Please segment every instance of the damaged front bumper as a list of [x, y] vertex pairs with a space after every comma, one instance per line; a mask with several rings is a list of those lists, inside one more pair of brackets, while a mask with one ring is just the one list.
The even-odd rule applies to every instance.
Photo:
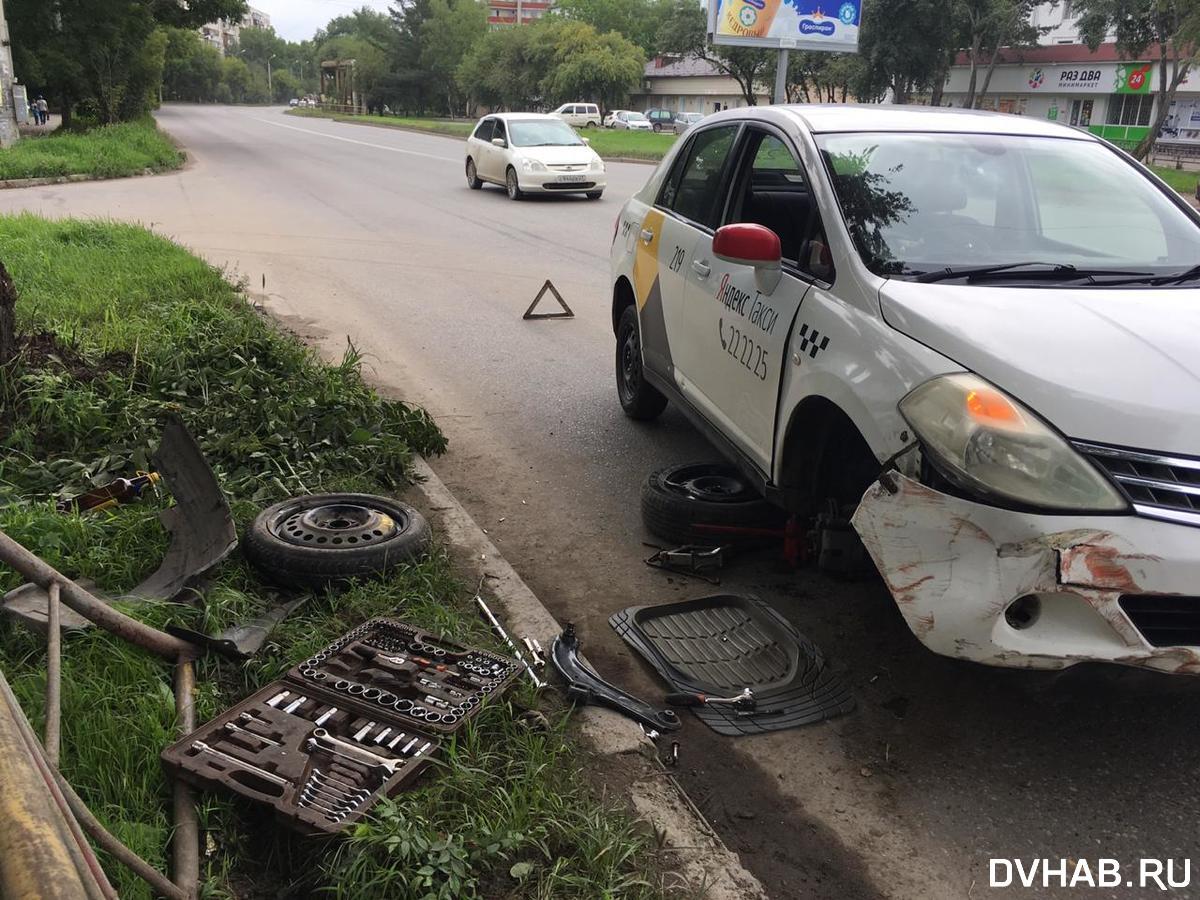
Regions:
[[1200, 530], [1130, 515], [1045, 515], [1001, 509], [940, 493], [894, 470], [868, 490], [851, 520], [914, 634], [934, 652], [992, 665], [1038, 669], [1059, 669], [1084, 661], [1106, 661], [1176, 673], [1200, 672]]

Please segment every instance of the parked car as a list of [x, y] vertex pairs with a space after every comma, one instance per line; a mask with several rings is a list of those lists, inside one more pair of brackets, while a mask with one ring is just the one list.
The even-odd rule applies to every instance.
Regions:
[[603, 127], [608, 128], [612, 128], [617, 115], [626, 111], [624, 110], [612, 110], [603, 118]]
[[677, 113], [673, 123], [673, 129], [675, 134], [682, 134], [692, 126], [700, 121], [704, 118], [704, 114], [695, 112], [689, 113]]
[[673, 111], [662, 108], [652, 108], [645, 111], [644, 115], [650, 121], [653, 131], [658, 132], [672, 129], [676, 115]]
[[572, 128], [556, 116], [530, 113], [506, 113], [487, 116], [480, 120], [466, 144], [465, 172], [468, 185], [477, 190], [486, 182], [504, 186], [510, 199], [518, 200], [530, 193], [584, 193], [589, 200], [599, 200], [606, 186], [605, 165], [600, 158]]
[[650, 420], [672, 401], [735, 466], [742, 482], [791, 514], [807, 517], [834, 507], [848, 516], [915, 636], [934, 652], [1000, 666], [1057, 670], [1084, 661], [1106, 661], [1170, 672], [1200, 672], [1200, 372], [1200, 215], [1149, 170], [1088, 133], [1031, 117], [889, 106], [780, 106], [720, 111], [690, 129], [619, 215], [611, 255], [618, 401], [630, 417]]
[[642, 113], [634, 111], [622, 111], [617, 116], [613, 123], [613, 127], [618, 130], [645, 131], [651, 131], [652, 127], [650, 122]]
[[571, 103], [564, 104], [551, 113], [573, 127], [600, 127], [602, 123], [598, 105], [592, 103]]
[[292, 98], [289, 102], [289, 106], [293, 108], [298, 107], [301, 101], [297, 98]]

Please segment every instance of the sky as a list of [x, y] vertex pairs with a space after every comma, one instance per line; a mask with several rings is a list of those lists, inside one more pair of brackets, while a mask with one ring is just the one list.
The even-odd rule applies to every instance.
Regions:
[[386, 13], [388, 6], [396, 0], [250, 0], [250, 5], [270, 15], [272, 24], [277, 34], [290, 41], [298, 41], [310, 39], [315, 31], [325, 25], [334, 17], [347, 14], [364, 5]]

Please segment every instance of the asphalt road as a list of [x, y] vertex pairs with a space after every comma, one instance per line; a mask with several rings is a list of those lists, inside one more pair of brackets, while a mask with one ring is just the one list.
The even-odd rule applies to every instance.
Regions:
[[[616, 214], [651, 171], [646, 165], [609, 164], [609, 188], [601, 202], [562, 197], [513, 204], [497, 189], [469, 192], [462, 175], [462, 144], [446, 138], [283, 116], [280, 110], [167, 107], [159, 121], [186, 146], [193, 161], [182, 173], [141, 179], [0, 192], [0, 212], [27, 209], [53, 216], [101, 216], [142, 222], [242, 277], [272, 312], [333, 357], [352, 340], [384, 391], [427, 405], [450, 437], [451, 451], [433, 465], [559, 619], [577, 622], [589, 655], [607, 677], [651, 698], [663, 688], [614, 636], [605, 619], [622, 607], [704, 595], [705, 584], [671, 580], [645, 567], [638, 504], [639, 485], [650, 469], [673, 462], [714, 457], [706, 443], [672, 410], [651, 425], [633, 423], [622, 416], [614, 394], [607, 258]], [[912, 639], [879, 581], [839, 582], [809, 570], [791, 571], [769, 551], [737, 562], [720, 590], [755, 592], [771, 601], [818, 643], [854, 686], [859, 708], [849, 716], [810, 728], [739, 740], [718, 738], [689, 718], [683, 731], [681, 777], [698, 805], [776, 898], [950, 898], [998, 896], [1127, 897], [1159, 893], [1134, 889], [989, 889], [988, 858], [1119, 859], [1132, 878], [1142, 857], [1190, 860], [1193, 882], [1200, 884], [1197, 815], [1200, 682], [1092, 667], [1054, 676], [992, 670], [935, 657]], [[524, 322], [520, 316], [547, 277], [553, 280], [577, 315], [569, 321]], [[1200, 885], [1171, 895], [1200, 896]]]

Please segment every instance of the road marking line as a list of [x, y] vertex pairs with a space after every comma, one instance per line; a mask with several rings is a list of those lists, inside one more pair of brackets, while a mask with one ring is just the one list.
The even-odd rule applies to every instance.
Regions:
[[266, 124], [311, 135], [358, 145], [370, 147], [391, 152], [428, 158], [442, 161], [459, 162], [458, 158], [445, 157], [432, 154], [398, 148], [310, 130], [257, 117], [254, 117], [256, 121], [262, 122]]

